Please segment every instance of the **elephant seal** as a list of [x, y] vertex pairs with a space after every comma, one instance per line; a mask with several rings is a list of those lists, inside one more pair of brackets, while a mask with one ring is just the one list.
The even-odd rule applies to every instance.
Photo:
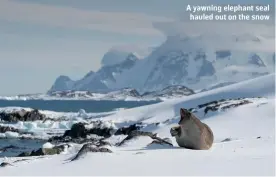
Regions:
[[186, 149], [201, 150], [207, 150], [211, 148], [214, 140], [214, 136], [212, 131], [209, 126], [199, 120], [197, 117], [187, 110], [183, 108], [180, 109], [180, 114], [181, 118], [179, 122], [178, 123], [179, 125], [170, 129], [170, 132], [171, 136], [175, 137], [177, 144], [181, 147], [188, 148]]

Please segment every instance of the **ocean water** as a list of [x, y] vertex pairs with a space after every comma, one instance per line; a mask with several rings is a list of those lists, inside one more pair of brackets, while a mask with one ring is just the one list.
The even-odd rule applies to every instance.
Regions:
[[[158, 103], [160, 101], [109, 101], [75, 100], [29, 100], [25, 101], [19, 100], [0, 100], [0, 107], [17, 107], [34, 108], [40, 110], [47, 110], [59, 112], [77, 112], [81, 109], [83, 109], [87, 112], [92, 112], [96, 113], [112, 111], [119, 108], [132, 108], [141, 106], [146, 105]], [[23, 152], [27, 152], [38, 149], [47, 141], [43, 140], [19, 139], [0, 139], [0, 157], [13, 157], [18, 155]]]
[[84, 100], [29, 100], [25, 101], [19, 100], [0, 100], [0, 107], [21, 107], [32, 108], [40, 110], [47, 110], [61, 112], [77, 112], [81, 109], [83, 109], [87, 112], [91, 112], [95, 113], [106, 112], [112, 111], [119, 108], [131, 108], [157, 103], [160, 101], [106, 101]]
[[3, 157], [11, 157], [18, 156], [20, 153], [25, 152], [31, 152], [32, 150], [36, 150], [42, 147], [42, 145], [46, 142], [45, 140], [41, 140], [21, 139], [22, 140], [14, 139], [0, 139], [0, 158]]

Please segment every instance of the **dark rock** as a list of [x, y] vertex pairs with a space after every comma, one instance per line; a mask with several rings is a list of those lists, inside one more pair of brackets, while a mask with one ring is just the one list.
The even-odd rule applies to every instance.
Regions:
[[219, 102], [217, 101], [213, 101], [203, 104], [198, 105], [198, 107], [199, 109], [207, 106], [211, 104], [217, 104]]
[[87, 153], [90, 152], [102, 152], [107, 153], [111, 153], [113, 152], [109, 149], [107, 148], [100, 148], [93, 145], [95, 144], [89, 143], [85, 144], [84, 144], [77, 154], [71, 161], [77, 160]]
[[32, 159], [17, 159], [19, 160], [15, 160], [13, 163], [23, 162], [24, 161], [28, 161]]
[[41, 148], [37, 150], [33, 150], [32, 152], [24, 152], [18, 155], [18, 157], [32, 156], [36, 156], [51, 155], [59, 154], [64, 151], [66, 146], [70, 146], [66, 144], [62, 145], [56, 146], [52, 148]]
[[111, 134], [113, 133], [111, 133], [113, 129], [107, 128], [91, 128], [93, 129], [88, 129], [87, 133], [89, 134], [93, 134], [107, 138], [113, 135]]
[[[210, 111], [214, 112], [218, 110], [219, 109], [224, 110], [228, 110], [226, 109], [237, 107], [246, 104], [252, 103], [251, 101], [247, 100], [244, 99], [246, 98], [239, 98], [235, 99], [231, 99], [227, 100], [223, 99], [216, 101], [212, 101], [204, 104], [198, 105], [199, 110], [200, 109], [205, 107], [204, 112], [204, 114], [206, 114]], [[230, 104], [229, 105], [230, 101], [238, 101], [238, 102]], [[192, 108], [189, 109], [192, 110]], [[197, 111], [192, 111], [195, 112]], [[228, 105], [225, 105], [226, 104]]]
[[114, 134], [115, 135], [128, 135], [133, 131], [139, 130], [141, 129], [141, 125], [139, 124], [133, 124], [127, 127], [122, 127], [117, 130]]
[[80, 123], [73, 124], [70, 130], [65, 131], [64, 135], [62, 136], [64, 137], [68, 136], [72, 138], [77, 138], [82, 137], [80, 138], [85, 138], [87, 134], [87, 131], [85, 127], [85, 124], [80, 122]]
[[132, 131], [126, 138], [119, 143], [115, 144], [118, 146], [120, 146], [124, 144], [128, 141], [139, 136], [148, 136], [152, 138], [153, 139], [160, 139], [162, 138], [158, 138], [157, 135], [158, 134], [154, 134], [151, 132], [136, 131]]
[[0, 114], [0, 119], [4, 121], [9, 122], [26, 121], [30, 121], [43, 120], [47, 117], [45, 115], [40, 113], [37, 109], [35, 109], [31, 111], [27, 111], [23, 109], [18, 111], [10, 113], [2, 112]]
[[94, 144], [98, 147], [105, 146], [113, 146], [108, 142], [105, 141], [101, 139], [99, 141]]
[[14, 132], [19, 132], [18, 129], [12, 128], [14, 127], [4, 126], [0, 126], [0, 133], [4, 133], [9, 131]]
[[221, 141], [222, 142], [228, 142], [233, 140], [231, 138], [227, 138]]
[[136, 152], [135, 155], [141, 154], [145, 154], [145, 152]]
[[231, 55], [231, 51], [227, 50], [220, 50], [216, 51], [216, 59], [220, 59], [229, 58]]
[[0, 167], [13, 166], [12, 164], [6, 162], [2, 162], [0, 165]]
[[166, 145], [173, 146], [173, 145], [170, 139], [168, 138], [163, 138], [165, 139], [158, 138], [160, 139], [154, 139], [148, 146], [156, 144], [159, 145]]
[[262, 136], [258, 136], [257, 139], [260, 139], [261, 137]]
[[219, 109], [219, 105], [214, 105], [216, 106], [207, 106], [204, 110], [204, 114], [207, 114], [208, 112], [209, 111], [213, 111], [214, 112], [218, 110]]
[[253, 102], [246, 100], [244, 100], [238, 103], [235, 103], [231, 104], [221, 107], [222, 110], [226, 110], [227, 109], [236, 107], [247, 104], [251, 103]]
[[265, 64], [259, 55], [255, 54], [253, 55], [249, 58], [249, 59], [248, 63], [259, 67], [265, 67], [266, 65]]
[[102, 127], [103, 122], [99, 121], [96, 122], [92, 122], [91, 121], [92, 125], [93, 123], [95, 128], [87, 129], [86, 129], [85, 125], [87, 124], [79, 122], [73, 125], [70, 130], [65, 131], [64, 135], [61, 137], [56, 137], [56, 139], [61, 139], [61, 140], [69, 137], [72, 139], [87, 138], [87, 135], [91, 135], [92, 134], [100, 136], [107, 138], [111, 136], [113, 131], [113, 128], [107, 128], [109, 127], [102, 128], [103, 126]]
[[31, 154], [31, 152], [24, 152], [20, 153], [17, 157], [24, 157], [32, 155]]

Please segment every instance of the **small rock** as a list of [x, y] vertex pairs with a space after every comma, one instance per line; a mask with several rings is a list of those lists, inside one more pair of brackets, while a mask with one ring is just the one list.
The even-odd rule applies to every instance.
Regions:
[[145, 152], [136, 152], [135, 154], [137, 155], [138, 154], [145, 154]]
[[48, 155], [52, 155], [59, 154], [65, 150], [66, 146], [70, 146], [66, 144], [63, 145], [55, 146], [52, 148], [41, 148], [37, 150], [33, 150], [32, 152], [22, 152], [22, 153], [18, 155], [18, 157], [33, 156], [39, 156]]
[[262, 136], [258, 136], [257, 139], [260, 139], [261, 137]]
[[141, 125], [137, 124], [133, 124], [127, 127], [122, 127], [117, 130], [114, 134], [115, 135], [128, 135], [133, 131], [139, 130], [141, 129]]
[[97, 147], [94, 145], [90, 143], [86, 143], [88, 144], [84, 144], [77, 154], [71, 161], [77, 160], [87, 153], [90, 152], [99, 152], [112, 153], [112, 151], [110, 149], [106, 148], [101, 148]]
[[20, 160], [16, 160], [12, 163], [16, 163], [25, 161], [29, 161], [31, 159], [18, 159]]
[[26, 121], [30, 121], [43, 120], [47, 117], [45, 115], [40, 113], [37, 109], [35, 109], [31, 111], [27, 111], [23, 109], [18, 111], [9, 113], [3, 112], [0, 113], [0, 119], [7, 122], [11, 122]]
[[13, 166], [12, 164], [6, 162], [2, 162], [0, 165], [0, 167]]
[[169, 146], [173, 146], [172, 141], [168, 138], [163, 138], [165, 139], [158, 138], [160, 139], [154, 139], [148, 146], [156, 145]]
[[85, 127], [84, 123], [80, 123], [82, 122], [74, 124], [73, 124], [70, 130], [65, 131], [64, 135], [62, 136], [64, 137], [69, 136], [73, 138], [76, 138], [80, 137], [85, 138], [87, 134], [87, 131]]
[[24, 152], [20, 153], [17, 157], [24, 157], [32, 155], [31, 154], [31, 152]]
[[222, 142], [228, 142], [233, 140], [231, 138], [227, 138], [221, 141]]
[[0, 126], [0, 133], [11, 132], [19, 132], [18, 129], [12, 128], [14, 127], [4, 126]]

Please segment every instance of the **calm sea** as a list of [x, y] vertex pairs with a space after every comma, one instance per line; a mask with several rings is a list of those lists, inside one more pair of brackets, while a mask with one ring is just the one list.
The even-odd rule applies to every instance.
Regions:
[[[158, 103], [158, 101], [108, 101], [74, 100], [26, 100], [28, 101], [14, 100], [11, 101], [7, 100], [0, 100], [0, 107], [20, 107], [33, 108], [41, 110], [47, 110], [61, 112], [77, 112], [81, 109], [83, 109], [87, 112], [93, 112], [95, 113], [112, 111], [119, 108], [131, 108]], [[16, 156], [24, 151], [30, 151], [35, 150], [41, 147], [46, 141], [34, 140], [29, 140], [7, 139], [0, 139], [0, 157], [9, 157]]]
[[47, 110], [61, 112], [77, 112], [81, 109], [83, 109], [87, 112], [93, 112], [95, 113], [112, 111], [118, 108], [131, 108], [158, 103], [160, 101], [106, 101], [84, 100], [26, 100], [28, 101], [15, 100], [9, 101], [11, 100], [0, 100], [0, 107], [21, 107], [32, 108], [42, 110]]

